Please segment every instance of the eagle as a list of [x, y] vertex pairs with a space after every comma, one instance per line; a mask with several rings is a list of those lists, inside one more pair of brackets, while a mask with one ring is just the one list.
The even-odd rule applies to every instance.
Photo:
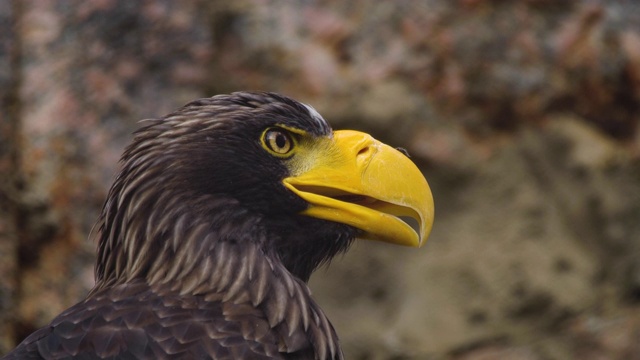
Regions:
[[163, 118], [144, 120], [121, 158], [121, 168], [112, 185], [96, 225], [97, 250], [95, 285], [87, 297], [26, 338], [3, 359], [340, 359], [344, 357], [334, 328], [312, 296], [307, 283], [313, 271], [350, 247], [355, 239], [368, 239], [415, 247], [423, 245], [431, 229], [434, 215], [433, 198], [426, 179], [404, 151], [383, 144], [367, 134], [350, 130], [334, 131], [313, 107], [272, 92], [238, 92], [195, 100]]

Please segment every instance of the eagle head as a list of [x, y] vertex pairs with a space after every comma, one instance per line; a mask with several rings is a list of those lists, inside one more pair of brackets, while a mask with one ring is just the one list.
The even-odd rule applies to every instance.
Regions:
[[289, 272], [306, 282], [314, 269], [348, 247], [354, 238], [365, 238], [412, 246], [421, 246], [430, 232], [433, 216], [433, 200], [426, 180], [405, 154], [378, 141], [366, 134], [354, 131], [333, 131], [326, 121], [311, 107], [278, 94], [240, 92], [197, 100], [160, 119], [145, 120], [122, 157], [122, 167], [111, 189], [99, 220], [100, 232], [96, 277], [99, 284], [116, 284], [136, 278], [167, 282], [194, 269], [217, 243], [224, 242], [255, 247], [266, 256], [271, 256], [286, 267]]

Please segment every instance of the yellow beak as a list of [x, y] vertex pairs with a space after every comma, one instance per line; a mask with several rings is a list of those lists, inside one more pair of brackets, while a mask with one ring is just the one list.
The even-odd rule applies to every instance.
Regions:
[[328, 145], [322, 147], [323, 151], [310, 156], [312, 164], [303, 167], [309, 170], [282, 180], [285, 186], [311, 204], [303, 213], [308, 216], [346, 224], [362, 230], [363, 238], [416, 247], [422, 246], [431, 231], [434, 215], [434, 205], [431, 191], [425, 178], [413, 162], [406, 156], [397, 150], [376, 140], [369, 135], [361, 132], [347, 130], [335, 132]]

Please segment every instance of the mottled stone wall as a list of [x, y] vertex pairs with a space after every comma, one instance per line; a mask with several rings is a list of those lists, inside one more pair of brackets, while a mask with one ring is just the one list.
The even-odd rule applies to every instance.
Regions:
[[16, 340], [13, 325], [17, 319], [13, 315], [13, 310], [16, 306], [17, 294], [17, 281], [18, 265], [17, 261], [18, 235], [17, 213], [19, 200], [17, 196], [20, 181], [17, 161], [19, 144], [18, 138], [19, 130], [18, 126], [19, 104], [16, 92], [19, 80], [15, 71], [15, 67], [19, 61], [19, 51], [14, 24], [16, 18], [15, 11], [7, 1], [0, 5], [0, 30], [4, 34], [0, 39], [0, 335], [0, 351], [4, 351], [12, 346]]

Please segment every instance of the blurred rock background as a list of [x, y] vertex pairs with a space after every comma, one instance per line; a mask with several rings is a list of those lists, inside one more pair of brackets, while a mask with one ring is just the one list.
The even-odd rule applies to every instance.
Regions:
[[382, 1], [296, 1], [244, 0], [234, 1], [0, 0], [0, 355], [82, 297], [92, 287], [94, 243], [87, 239], [117, 167], [118, 158], [140, 119], [160, 116], [195, 98], [245, 89], [277, 91], [314, 105], [335, 127], [361, 129], [392, 145], [406, 147], [429, 179], [436, 201], [436, 224], [428, 244], [420, 251], [359, 241], [353, 250], [313, 277], [311, 287], [340, 334], [347, 359], [640, 359], [640, 75], [640, 3], [633, 1], [468, 0]]

